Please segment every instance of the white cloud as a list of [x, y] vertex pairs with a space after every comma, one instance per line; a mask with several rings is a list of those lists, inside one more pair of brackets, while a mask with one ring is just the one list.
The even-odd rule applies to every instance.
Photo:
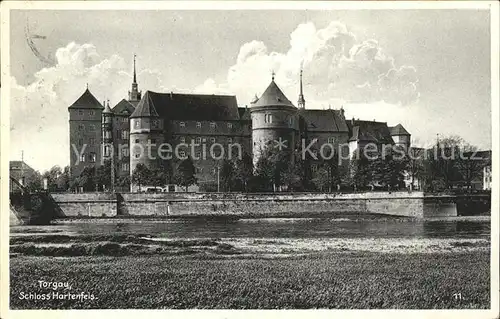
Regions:
[[[132, 75], [124, 70], [130, 69], [122, 57], [115, 55], [103, 59], [92, 44], [82, 44], [71, 43], [64, 47], [58, 49], [55, 55], [56, 59], [56, 65], [41, 70], [35, 74], [35, 80], [28, 85], [24, 86], [17, 84], [16, 79], [12, 78], [11, 94], [10, 123], [11, 142], [10, 151], [12, 160], [20, 158], [21, 150], [25, 150], [25, 161], [37, 169], [44, 170], [49, 168], [53, 165], [67, 165], [69, 161], [69, 138], [68, 107], [84, 92], [87, 82], [90, 90], [99, 101], [109, 99], [112, 106], [119, 102], [122, 98], [126, 98], [131, 83]], [[158, 91], [165, 91], [160, 74], [151, 70], [142, 70], [138, 75], [138, 80], [140, 87]]]

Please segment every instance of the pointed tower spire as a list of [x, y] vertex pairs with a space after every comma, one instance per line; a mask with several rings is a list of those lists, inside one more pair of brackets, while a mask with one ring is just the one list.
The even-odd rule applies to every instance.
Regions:
[[141, 97], [141, 92], [138, 91], [137, 77], [136, 74], [136, 54], [134, 54], [133, 59], [133, 80], [131, 88], [131, 91], [129, 91], [129, 102], [133, 102], [134, 106], [135, 105], [140, 101]]
[[302, 79], [303, 71], [301, 67], [300, 74], [300, 89], [298, 101], [298, 107], [301, 108], [305, 108], [305, 101], [303, 93], [303, 84]]
[[134, 54], [133, 61], [133, 83], [137, 83], [136, 78], [136, 54]]
[[272, 81], [274, 81], [275, 77], [275, 72], [276, 71], [272, 70]]

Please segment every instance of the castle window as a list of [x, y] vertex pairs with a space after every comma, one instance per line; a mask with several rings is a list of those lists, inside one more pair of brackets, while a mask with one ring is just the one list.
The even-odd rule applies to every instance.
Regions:
[[272, 123], [272, 114], [265, 114], [265, 123]]
[[292, 126], [293, 124], [293, 117], [289, 117], [289, 125]]
[[210, 142], [213, 143], [215, 143], [216, 140], [213, 136], [211, 139], [210, 137]]
[[197, 122], [196, 125], [197, 128], [201, 128], [201, 122]]
[[79, 139], [78, 142], [78, 144], [79, 146], [83, 146], [83, 139]]
[[105, 145], [104, 150], [104, 156], [108, 157], [110, 154], [110, 147], [109, 145]]
[[179, 151], [179, 156], [182, 158], [184, 158], [186, 155], [185, 151]]
[[317, 170], [317, 165], [311, 165], [311, 170], [312, 172], [316, 172]]
[[195, 140], [196, 145], [197, 144], [201, 144], [201, 137], [196, 137]]
[[92, 110], [90, 110], [89, 113], [90, 116], [94, 116], [95, 112]]
[[129, 164], [127, 163], [123, 163], [122, 166], [122, 171], [128, 171], [129, 169]]
[[333, 144], [335, 139], [333, 138], [335, 137], [329, 137], [328, 139], [328, 143], [331, 144]]
[[227, 123], [227, 128], [231, 129], [232, 127], [232, 123]]
[[122, 117], [122, 122], [125, 122], [123, 123], [128, 122], [128, 118], [126, 117]]
[[84, 124], [79, 124], [79, 126], [78, 126], [80, 131], [83, 131], [85, 128]]
[[84, 115], [84, 111], [83, 110], [79, 110], [78, 113], [81, 117], [82, 116]]
[[226, 140], [228, 140], [228, 143], [232, 143], [233, 141], [234, 140], [230, 137]]
[[123, 148], [122, 151], [122, 155], [126, 157], [130, 156], [129, 155], [129, 149], [127, 148]]
[[135, 156], [135, 158], [140, 158], [140, 153], [136, 153]]
[[94, 153], [90, 153], [90, 162], [95, 163], [96, 161], [96, 154]]
[[139, 139], [137, 139], [136, 138], [135, 143], [139, 143]]
[[179, 125], [181, 127], [185, 127], [185, 122], [180, 122]]
[[151, 139], [149, 140], [150, 144], [155, 145], [156, 143], [156, 139]]
[[126, 140], [129, 139], [129, 132], [127, 130], [123, 130], [121, 135], [122, 139]]
[[215, 122], [211, 122], [210, 124], [210, 128], [215, 129], [216, 127], [216, 123]]
[[180, 142], [183, 143], [185, 143], [186, 142], [186, 138], [183, 136], [180, 137]]
[[90, 145], [94, 145], [95, 143], [95, 138], [90, 138]]
[[196, 152], [196, 158], [201, 159], [201, 152]]
[[134, 120], [134, 128], [140, 128], [140, 121], [141, 120], [138, 119]]
[[81, 154], [80, 157], [80, 162], [85, 162], [85, 158], [86, 160], [85, 154]]

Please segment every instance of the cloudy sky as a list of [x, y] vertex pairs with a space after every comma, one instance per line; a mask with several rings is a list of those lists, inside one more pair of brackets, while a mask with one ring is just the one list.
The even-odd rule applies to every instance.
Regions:
[[[126, 96], [130, 86], [133, 54], [137, 54], [138, 82], [141, 90], [235, 94], [240, 105], [247, 105], [255, 94], [260, 95], [269, 83], [272, 69], [276, 72], [276, 81], [291, 101], [297, 101], [299, 69], [303, 65], [306, 107], [319, 109], [344, 105], [347, 117], [388, 122], [389, 126], [401, 123], [411, 133], [414, 144], [424, 146], [435, 140], [436, 135], [460, 135], [469, 142], [483, 149], [491, 149], [490, 88], [490, 19], [488, 11], [472, 10], [396, 10], [294, 11], [11, 11], [11, 24], [11, 159], [19, 159], [23, 149], [27, 163], [42, 171], [54, 165], [67, 165], [69, 161], [68, 107], [82, 94], [87, 82], [93, 94], [100, 100], [109, 99], [113, 105]], [[33, 40], [39, 53], [37, 57], [27, 44], [25, 33], [26, 22], [31, 33], [46, 37]]]

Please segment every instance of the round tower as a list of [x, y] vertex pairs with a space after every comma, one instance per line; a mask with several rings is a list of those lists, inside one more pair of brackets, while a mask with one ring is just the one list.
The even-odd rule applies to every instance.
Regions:
[[295, 141], [298, 128], [298, 122], [297, 109], [283, 93], [274, 81], [274, 73], [271, 82], [260, 98], [252, 101], [250, 111], [252, 123], [252, 145], [254, 166], [266, 150], [273, 151], [293, 151], [295, 147]]
[[151, 92], [147, 91], [144, 95], [129, 119], [130, 123], [130, 171], [131, 177], [138, 164], [142, 164], [150, 168], [155, 168], [161, 159], [158, 154], [158, 149], [164, 140], [163, 129], [163, 121], [159, 116], [154, 106], [153, 100], [151, 96]]

